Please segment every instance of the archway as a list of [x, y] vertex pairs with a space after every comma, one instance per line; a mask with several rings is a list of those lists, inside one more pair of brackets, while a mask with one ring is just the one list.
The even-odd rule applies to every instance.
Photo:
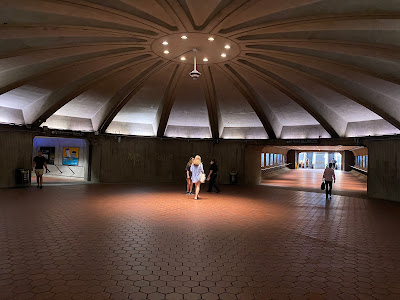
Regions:
[[[49, 172], [44, 174], [44, 178], [45, 184], [78, 184], [90, 181], [90, 150], [89, 143], [86, 139], [53, 137], [35, 137], [33, 141], [33, 147], [32, 158], [36, 156], [39, 150], [43, 151], [43, 156], [46, 158]], [[32, 184], [36, 184], [36, 178], [34, 172], [32, 175]]]

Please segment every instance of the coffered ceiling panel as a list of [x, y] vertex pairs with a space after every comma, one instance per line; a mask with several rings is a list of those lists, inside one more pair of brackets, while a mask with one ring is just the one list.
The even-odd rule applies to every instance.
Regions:
[[0, 123], [128, 135], [192, 138], [257, 139], [339, 137], [400, 134], [400, 0], [349, 0], [343, 1], [321, 0], [103, 0], [0, 0]]

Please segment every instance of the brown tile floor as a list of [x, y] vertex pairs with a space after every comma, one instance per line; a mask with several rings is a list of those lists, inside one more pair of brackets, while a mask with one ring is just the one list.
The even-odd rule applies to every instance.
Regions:
[[[304, 169], [291, 170], [289, 169], [284, 169], [271, 174], [267, 174], [262, 182], [263, 185], [288, 188], [295, 190], [313, 191], [323, 193], [325, 192], [320, 190], [320, 186], [322, 181], [322, 177], [324, 170]], [[346, 195], [366, 196], [367, 188], [367, 177], [355, 171], [348, 172], [337, 170], [335, 170], [336, 181], [333, 185], [333, 192], [337, 194]]]
[[201, 193], [202, 199], [197, 201], [183, 194], [178, 186], [79, 185], [75, 186], [47, 186], [42, 191], [35, 188], [0, 190], [0, 299], [400, 299], [400, 204], [338, 195], [326, 203], [323, 194], [261, 186], [250, 188], [225, 186], [221, 194]]

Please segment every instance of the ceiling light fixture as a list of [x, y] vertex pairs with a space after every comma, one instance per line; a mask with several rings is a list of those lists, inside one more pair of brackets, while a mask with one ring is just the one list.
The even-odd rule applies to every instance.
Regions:
[[214, 41], [214, 38], [213, 37], [209, 37], [208, 40], [210, 41]]
[[208, 58], [203, 58], [203, 61], [206, 62], [208, 61]]
[[230, 45], [225, 45], [224, 49], [225, 48], [226, 49], [230, 49]]
[[187, 36], [183, 35], [182, 37], [181, 35], [181, 39], [187, 39]]
[[165, 49], [164, 54], [169, 54], [169, 52], [170, 51], [166, 50]]
[[179, 58], [183, 61], [185, 61], [187, 59], [184, 57]]
[[168, 45], [168, 42], [167, 41], [163, 41], [162, 44], [164, 45]]
[[223, 53], [222, 52], [221, 57], [225, 57], [224, 58], [227, 56], [225, 55], [227, 54]]

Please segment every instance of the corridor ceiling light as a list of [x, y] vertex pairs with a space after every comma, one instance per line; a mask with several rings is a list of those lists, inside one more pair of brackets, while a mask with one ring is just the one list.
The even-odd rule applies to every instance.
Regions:
[[163, 41], [162, 44], [164, 45], [168, 45], [168, 42], [167, 41]]
[[225, 48], [226, 49], [230, 49], [230, 45], [225, 45], [224, 49]]
[[221, 57], [225, 57], [224, 58], [227, 56], [225, 55], [227, 54], [223, 53], [222, 52]]
[[181, 35], [181, 39], [185, 39], [183, 40], [187, 39], [187, 36], [183, 35], [182, 37]]
[[203, 61], [206, 62], [208, 61], [208, 58], [203, 58]]
[[166, 50], [165, 49], [164, 54], [169, 54], [169, 52], [170, 51]]
[[184, 57], [179, 58], [183, 61], [185, 61], [187, 59]]
[[214, 41], [214, 38], [213, 37], [209, 37], [208, 40], [210, 41]]

